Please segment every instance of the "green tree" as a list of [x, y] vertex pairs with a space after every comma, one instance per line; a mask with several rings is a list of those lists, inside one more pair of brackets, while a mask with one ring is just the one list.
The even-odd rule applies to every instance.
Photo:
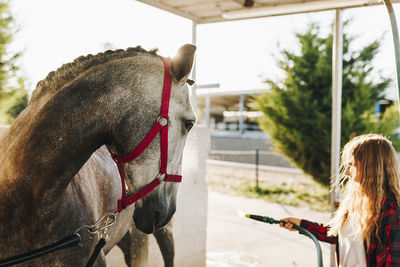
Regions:
[[[281, 52], [283, 57], [278, 63], [285, 74], [285, 79], [276, 82], [271, 80], [266, 81], [270, 90], [254, 99], [255, 109], [263, 112], [263, 119], [259, 122], [262, 129], [268, 132], [277, 150], [286, 156], [295, 165], [324, 185], [329, 185], [330, 179], [331, 119], [332, 97], [331, 93], [332, 85], [332, 34], [325, 38], [319, 36], [319, 27], [312, 23], [305, 33], [296, 35], [301, 49], [299, 54], [285, 50]], [[344, 33], [343, 44], [343, 68], [342, 113], [341, 141], [342, 145], [356, 135], [373, 132], [385, 135], [393, 135], [398, 125], [398, 113], [394, 106], [389, 108], [382, 116], [375, 115], [375, 105], [377, 101], [383, 99], [385, 90], [392, 80], [381, 76], [377, 79], [371, 79], [373, 68], [371, 63], [379, 50], [380, 43], [377, 39], [359, 51], [349, 51], [350, 43], [354, 40]], [[392, 138], [393, 143], [397, 146], [399, 140]]]
[[18, 66], [16, 65], [16, 61], [21, 55], [21, 53], [13, 53], [9, 52], [9, 46], [13, 39], [13, 35], [16, 33], [14, 21], [9, 9], [9, 0], [0, 0], [0, 124], [10, 124], [22, 110], [26, 107], [28, 98], [24, 80], [20, 75]]

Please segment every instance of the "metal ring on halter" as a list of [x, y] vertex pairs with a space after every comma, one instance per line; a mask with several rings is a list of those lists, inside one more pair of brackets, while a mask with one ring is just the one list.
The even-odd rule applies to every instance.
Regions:
[[165, 173], [163, 174], [159, 173], [156, 178], [157, 180], [158, 178], [161, 182], [164, 181], [165, 177], [166, 179], [167, 174]]
[[[108, 213], [104, 215], [93, 225], [92, 226], [89, 232], [92, 234], [94, 234], [100, 231], [104, 230], [108, 228], [114, 224], [116, 220], [116, 214], [112, 213]], [[103, 221], [104, 220], [106, 220], [106, 224], [104, 226], [97, 228]], [[109, 217], [110, 218], [113, 220], [110, 222], [108, 222]]]
[[168, 125], [168, 118], [160, 116], [157, 118], [157, 120], [160, 124], [163, 128], [164, 127]]

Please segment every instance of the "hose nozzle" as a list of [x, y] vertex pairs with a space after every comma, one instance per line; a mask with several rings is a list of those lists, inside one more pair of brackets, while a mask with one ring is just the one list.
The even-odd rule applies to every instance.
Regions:
[[[256, 215], [250, 214], [245, 214], [245, 217], [259, 221], [266, 223], [273, 224], [278, 224], [282, 222], [283, 221], [276, 220], [272, 218], [265, 216]], [[283, 223], [285, 223], [284, 221]]]

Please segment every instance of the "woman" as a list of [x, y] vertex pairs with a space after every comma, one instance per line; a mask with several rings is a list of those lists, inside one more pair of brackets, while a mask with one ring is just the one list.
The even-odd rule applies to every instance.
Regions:
[[342, 168], [340, 184], [344, 186], [344, 198], [334, 216], [326, 226], [305, 220], [294, 218], [286, 218], [282, 219], [281, 227], [293, 230], [293, 224], [303, 227], [315, 235], [319, 240], [337, 245], [336, 248], [338, 265], [343, 267], [364, 266], [400, 266], [400, 172], [397, 154], [390, 141], [381, 135], [369, 134], [356, 137], [346, 144], [342, 153]]

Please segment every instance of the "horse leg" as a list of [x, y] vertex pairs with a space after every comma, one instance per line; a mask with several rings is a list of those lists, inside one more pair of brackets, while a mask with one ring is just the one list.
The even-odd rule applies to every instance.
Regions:
[[165, 267], [172, 267], [174, 264], [174, 242], [172, 228], [172, 222], [171, 220], [168, 224], [154, 232], [153, 234], [156, 239], [163, 257], [164, 261]]
[[147, 266], [148, 248], [148, 235], [140, 231], [133, 225], [125, 235], [117, 245], [118, 245], [124, 254], [125, 261], [128, 267], [143, 267]]
[[131, 256], [130, 249], [130, 242], [131, 236], [130, 238], [129, 230], [124, 236], [117, 244], [117, 245], [122, 251], [124, 255], [125, 263], [130, 267], [130, 260]]
[[[148, 248], [148, 235], [141, 232], [133, 225], [117, 245], [123, 251], [126, 264], [130, 267], [136, 267], [147, 266]], [[174, 264], [174, 243], [172, 229], [172, 222], [170, 221], [167, 225], [159, 229], [155, 232], [153, 234], [156, 239], [163, 257], [165, 267], [172, 267]]]

